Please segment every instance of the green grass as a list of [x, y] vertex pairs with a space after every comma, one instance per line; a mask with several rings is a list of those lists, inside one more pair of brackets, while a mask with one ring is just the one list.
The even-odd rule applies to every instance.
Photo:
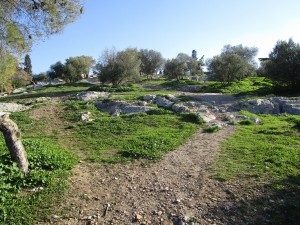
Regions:
[[[10, 158], [8, 149], [6, 148], [2, 134], [0, 140], [0, 224], [34, 224], [35, 221], [47, 219], [53, 212], [53, 204], [57, 204], [67, 186], [65, 181], [68, 177], [69, 171], [77, 161], [78, 157], [73, 153], [64, 148], [61, 144], [57, 143], [58, 135], [55, 138], [55, 135], [48, 136], [42, 132], [44, 129], [43, 125], [38, 121], [31, 119], [28, 111], [11, 114], [11, 118], [17, 123], [21, 130], [23, 135], [23, 143], [28, 156], [29, 166], [29, 173], [25, 175], [19, 172], [16, 164]], [[43, 189], [37, 192], [29, 192], [28, 190], [42, 187]]]
[[218, 126], [216, 125], [212, 125], [214, 126], [205, 126], [203, 129], [204, 132], [211, 133], [217, 132], [222, 129]]
[[[241, 126], [234, 135], [224, 142], [222, 154], [214, 167], [214, 176], [212, 177], [222, 180], [226, 180], [241, 176], [242, 177], [252, 176], [257, 177], [266, 178], [272, 181], [277, 181], [288, 178], [290, 176], [296, 176], [300, 175], [300, 163], [299, 159], [300, 155], [299, 127], [300, 121], [300, 117], [290, 115], [282, 116], [260, 115], [262, 122], [259, 126], [252, 123], [244, 123], [248, 126]], [[257, 115], [248, 114], [253, 117], [257, 117]]]
[[100, 113], [98, 110], [90, 108], [90, 110], [95, 119], [93, 122], [79, 122], [78, 115], [87, 109], [84, 104], [75, 103], [67, 108], [66, 118], [73, 122], [74, 126], [68, 127], [74, 131], [75, 138], [79, 140], [79, 144], [86, 154], [88, 159], [93, 161], [118, 162], [130, 161], [137, 158], [154, 159], [158, 159], [162, 157], [164, 153], [175, 149], [194, 133], [199, 126], [192, 121], [187, 123], [183, 116], [177, 115], [170, 111], [159, 109], [148, 114], [144, 113], [128, 115], [123, 115], [119, 117], [112, 117], [105, 113]]
[[[262, 121], [259, 125], [251, 123], [247, 123], [239, 127], [236, 133], [224, 142], [221, 153], [217, 161], [212, 168], [212, 177], [221, 181], [230, 181], [234, 183], [238, 182], [240, 186], [240, 190], [235, 190], [238, 195], [245, 197], [248, 201], [240, 200], [234, 200], [241, 205], [238, 209], [234, 209], [235, 212], [240, 210], [243, 214], [247, 214], [255, 207], [257, 217], [252, 224], [261, 224], [261, 218], [263, 218], [268, 214], [269, 222], [263, 224], [298, 224], [300, 217], [300, 152], [300, 116], [284, 115], [280, 116], [260, 115]], [[249, 116], [254, 117], [259, 117], [256, 115], [245, 113]], [[256, 194], [259, 189], [259, 195]]]
[[[64, 183], [68, 176], [68, 170], [77, 162], [77, 157], [60, 146], [51, 140], [47, 139], [31, 138], [24, 138], [23, 143], [28, 155], [29, 167], [29, 173], [25, 175], [20, 172], [16, 164], [12, 162], [3, 140], [0, 141], [0, 211], [0, 224], [33, 224], [37, 218], [47, 218], [49, 211], [45, 210], [41, 212], [42, 208], [50, 210], [51, 208], [51, 203], [56, 202], [55, 197], [58, 194], [62, 192], [65, 187]], [[26, 191], [26, 190], [43, 187], [43, 190], [33, 193]]]

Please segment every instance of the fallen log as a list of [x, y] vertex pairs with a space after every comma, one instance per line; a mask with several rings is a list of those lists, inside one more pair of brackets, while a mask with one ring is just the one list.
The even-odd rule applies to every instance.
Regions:
[[23, 145], [21, 139], [21, 133], [16, 123], [9, 118], [9, 114], [5, 114], [0, 117], [0, 130], [3, 134], [7, 148], [9, 149], [12, 159], [17, 163], [19, 168], [23, 173], [27, 173], [28, 171], [28, 162], [26, 153]]

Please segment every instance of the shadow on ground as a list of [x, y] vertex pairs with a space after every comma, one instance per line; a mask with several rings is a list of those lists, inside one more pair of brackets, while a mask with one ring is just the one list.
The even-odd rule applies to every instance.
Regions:
[[[295, 176], [270, 185], [266, 185], [261, 188], [262, 193], [256, 197], [249, 200], [240, 199], [236, 201], [233, 196], [232, 200], [225, 201], [210, 210], [205, 217], [213, 220], [217, 218], [222, 221], [222, 224], [237, 224], [260, 225], [298, 225], [300, 220], [300, 176]], [[278, 190], [273, 187], [283, 187]]]

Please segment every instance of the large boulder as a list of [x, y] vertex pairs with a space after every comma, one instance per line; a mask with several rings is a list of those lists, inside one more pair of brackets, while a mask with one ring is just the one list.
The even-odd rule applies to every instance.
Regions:
[[185, 106], [182, 104], [173, 104], [172, 107], [171, 107], [174, 112], [179, 113], [186, 112], [190, 112], [190, 109], [186, 106]]
[[102, 97], [100, 98], [105, 98], [109, 97], [110, 93], [106, 92], [101, 92], [89, 91], [86, 91], [78, 93], [76, 97], [77, 97], [78, 100], [87, 101], [96, 99]]
[[154, 103], [158, 106], [166, 109], [170, 109], [174, 103], [174, 102], [171, 101], [163, 97], [159, 96], [157, 96]]
[[281, 112], [283, 113], [287, 113], [295, 115], [300, 115], [300, 99], [297, 97], [292, 97], [288, 98], [282, 97], [278, 97], [280, 98], [272, 98], [272, 101], [278, 104]]
[[15, 112], [27, 110], [31, 108], [33, 106], [26, 106], [21, 104], [13, 103], [0, 103], [0, 112]]
[[153, 108], [152, 107], [136, 105], [139, 104], [134, 102], [116, 101], [99, 101], [94, 103], [94, 105], [101, 111], [107, 112], [114, 116], [117, 116], [121, 114], [132, 114], [136, 113], [147, 112], [153, 110]]
[[245, 110], [255, 114], [280, 114], [279, 105], [267, 99], [251, 99], [249, 100], [243, 101], [239, 103], [239, 106], [241, 110]]

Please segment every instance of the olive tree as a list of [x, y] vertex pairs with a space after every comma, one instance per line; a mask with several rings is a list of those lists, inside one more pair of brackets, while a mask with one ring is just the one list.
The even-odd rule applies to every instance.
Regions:
[[113, 86], [117, 86], [129, 81], [135, 81], [139, 79], [139, 76], [141, 61], [139, 57], [139, 53], [137, 49], [133, 48], [128, 48], [122, 51], [118, 52], [114, 49], [110, 50], [105, 50], [99, 60], [95, 67], [95, 71], [98, 75], [99, 79], [102, 83], [112, 83]]
[[240, 80], [246, 77], [251, 76], [255, 74], [256, 66], [255, 57], [258, 51], [258, 49], [254, 47], [251, 48], [240, 45], [235, 46], [225, 45], [223, 49], [221, 54], [213, 57], [213, 58], [207, 60], [206, 63], [213, 79], [223, 82], [228, 84], [236, 80]]
[[95, 60], [90, 56], [80, 56], [76, 57], [71, 57], [67, 59], [64, 67], [65, 69], [64, 70], [63, 77], [62, 77], [66, 82], [70, 83], [75, 82], [80, 80], [88, 75], [90, 70], [93, 66], [95, 64]]
[[175, 79], [178, 81], [184, 77], [186, 70], [186, 66], [184, 62], [179, 60], [180, 59], [174, 58], [176, 59], [167, 60], [166, 64], [165, 62], [164, 75], [169, 79]]
[[265, 61], [264, 69], [265, 75], [274, 81], [277, 85], [282, 86], [288, 87], [292, 89], [297, 90], [300, 86], [300, 47], [299, 43], [295, 43], [291, 38], [289, 41], [278, 41], [275, 46], [273, 50], [269, 55], [269, 60]]
[[142, 48], [139, 52], [139, 57], [141, 61], [141, 66], [140, 71], [142, 74], [146, 74], [147, 78], [152, 78], [155, 73], [160, 69], [164, 61], [163, 57], [162, 57], [161, 53], [153, 50], [143, 49]]

